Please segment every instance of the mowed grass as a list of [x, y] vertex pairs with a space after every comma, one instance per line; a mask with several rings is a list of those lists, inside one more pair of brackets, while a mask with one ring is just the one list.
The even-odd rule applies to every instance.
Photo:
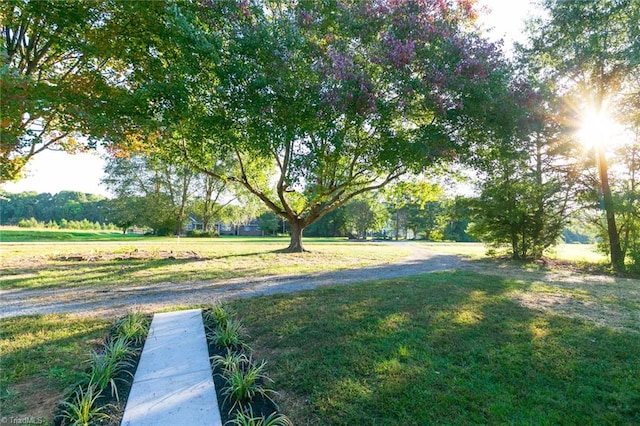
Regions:
[[51, 424], [57, 406], [77, 381], [81, 378], [81, 374], [86, 368], [90, 352], [102, 341], [113, 321], [103, 319], [65, 315], [49, 315], [45, 316], [29, 316], [0, 320], [0, 400], [3, 418], [30, 419], [33, 424]]
[[[293, 418], [295, 424], [558, 424], [640, 424], [640, 281], [626, 278], [586, 276], [555, 283], [556, 275], [537, 270], [530, 279], [520, 278], [527, 272], [517, 268], [515, 274], [501, 277], [464, 272], [451, 272], [232, 302], [232, 306], [247, 325], [257, 357], [269, 360], [269, 375], [275, 377], [282, 411]], [[287, 245], [287, 239], [140, 239], [126, 241], [33, 243], [2, 243], [3, 274], [0, 281], [5, 288], [36, 288], [99, 285], [132, 285], [164, 281], [259, 274], [333, 270], [395, 261], [409, 254], [409, 246], [307, 239], [307, 246], [314, 252], [301, 255], [279, 255], [275, 251]], [[3, 416], [42, 418], [49, 423], [59, 401], [83, 371], [88, 354], [106, 334], [112, 321], [87, 317], [57, 315], [0, 319], [0, 393]], [[479, 246], [450, 244], [448, 250], [461, 246], [471, 258]], [[179, 258], [193, 252], [199, 256]], [[86, 260], [72, 260], [79, 254]]]
[[326, 272], [384, 264], [404, 259], [410, 252], [410, 248], [370, 242], [364, 243], [350, 242], [345, 239], [306, 239], [305, 246], [312, 252], [301, 254], [284, 254], [276, 252], [288, 245], [288, 238], [219, 238], [205, 239], [140, 237], [121, 241], [89, 241], [31, 242], [1, 243], [0, 247], [4, 270], [0, 280], [0, 289], [21, 289], [152, 285], [156, 283], [200, 281], [287, 274], [304, 274]]
[[[231, 305], [246, 324], [258, 357], [269, 360], [268, 370], [280, 394], [278, 401], [282, 410], [297, 424], [349, 425], [358, 424], [410, 425], [429, 424], [640, 424], [640, 322], [629, 323], [626, 328], [597, 325], [597, 319], [581, 319], [525, 306], [519, 299], [525, 295], [530, 299], [546, 295], [530, 282], [464, 272], [448, 272], [402, 279], [323, 289], [291, 295], [280, 295], [237, 301]], [[635, 303], [624, 308], [635, 318], [640, 318], [640, 304], [631, 282], [625, 288]], [[584, 283], [584, 297], [598, 297]]]
[[143, 238], [142, 236], [134, 234], [123, 234], [122, 232], [110, 231], [86, 230], [58, 229], [32, 229], [13, 227], [0, 227], [0, 242], [24, 242], [47, 241], [112, 241], [133, 240]]
[[[607, 256], [599, 252], [595, 244], [559, 244], [545, 251], [545, 257], [551, 259], [560, 260], [573, 263], [582, 264], [602, 265], [608, 262]], [[418, 242], [422, 245], [440, 253], [455, 254], [461, 255], [471, 259], [479, 260], [488, 258], [486, 245], [482, 243], [459, 243], [437, 242]]]

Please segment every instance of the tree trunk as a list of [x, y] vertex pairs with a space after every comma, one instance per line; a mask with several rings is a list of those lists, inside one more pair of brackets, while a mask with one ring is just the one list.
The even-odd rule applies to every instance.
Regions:
[[399, 209], [397, 209], [395, 215], [395, 240], [398, 241], [399, 237]]
[[597, 150], [598, 170], [601, 183], [602, 194], [607, 223], [607, 229], [610, 247], [611, 265], [616, 272], [620, 272], [624, 271], [624, 257], [621, 248], [619, 236], [615, 220], [613, 197], [610, 189], [608, 177], [608, 167], [604, 151], [604, 147], [598, 145]]
[[305, 250], [302, 243], [302, 239], [304, 227], [300, 221], [293, 220], [289, 220], [291, 232], [290, 237], [290, 244], [288, 248], [282, 251], [289, 253], [298, 253], [305, 252], [308, 250]]

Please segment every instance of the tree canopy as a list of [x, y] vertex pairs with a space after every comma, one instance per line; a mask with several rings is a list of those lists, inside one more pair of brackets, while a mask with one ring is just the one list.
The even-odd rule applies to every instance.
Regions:
[[[182, 82], [155, 97], [156, 115], [173, 142], [164, 149], [179, 149], [195, 167], [219, 179], [237, 182], [259, 198], [270, 210], [289, 221], [293, 235], [289, 251], [302, 251], [302, 229], [361, 193], [380, 188], [407, 172], [419, 172], [441, 161], [453, 160], [492, 129], [509, 123], [504, 104], [511, 102], [508, 84], [511, 69], [502, 61], [499, 48], [487, 42], [473, 31], [474, 12], [469, 1], [428, 2], [409, 0], [398, 2], [361, 1], [357, 2], [204, 1], [197, 20], [180, 20], [188, 34], [182, 41], [200, 40], [195, 49], [192, 42], [179, 45], [180, 57], [173, 57], [170, 78]], [[235, 166], [225, 171], [212, 169], [220, 153], [232, 153]], [[275, 179], [264, 172], [275, 170]], [[159, 82], [147, 81], [148, 88]]]
[[165, 1], [139, 2], [96, 0], [40, 1], [8, 0], [0, 3], [0, 85], [2, 92], [0, 138], [0, 183], [20, 178], [22, 169], [29, 159], [47, 149], [73, 151], [93, 148], [99, 143], [117, 145], [137, 133], [143, 120], [148, 114], [145, 96], [134, 95], [135, 86], [131, 77], [141, 72], [149, 73], [132, 64], [143, 62], [136, 59], [151, 52], [167, 19], [163, 16], [169, 12]]
[[[577, 118], [575, 126], [579, 126], [581, 120], [604, 116], [617, 109], [622, 110], [638, 96], [638, 75], [640, 68], [640, 2], [631, 0], [574, 1], [545, 0], [543, 4], [549, 16], [535, 21], [532, 26], [534, 30], [526, 53], [543, 78], [553, 83], [559, 93], [564, 94], [568, 100], [569, 114]], [[596, 151], [600, 189], [606, 215], [611, 263], [616, 270], [624, 270], [624, 254], [621, 247], [615, 213], [615, 204], [609, 182], [609, 175], [604, 147], [605, 141], [598, 141]]]

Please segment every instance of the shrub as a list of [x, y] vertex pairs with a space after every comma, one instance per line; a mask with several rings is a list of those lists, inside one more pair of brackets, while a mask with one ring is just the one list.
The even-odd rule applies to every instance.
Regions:
[[138, 311], [132, 311], [125, 317], [117, 321], [114, 328], [114, 337], [119, 338], [121, 337], [136, 344], [140, 344], [145, 338], [149, 326], [149, 322], [146, 316], [142, 313]]
[[81, 387], [76, 393], [74, 401], [68, 401], [62, 402], [65, 409], [63, 412], [63, 417], [70, 425], [77, 426], [88, 426], [94, 424], [99, 420], [109, 419], [109, 416], [103, 412], [109, 406], [95, 406], [95, 403], [100, 394], [95, 385], [90, 383], [85, 392]]
[[279, 414], [275, 412], [266, 417], [262, 416], [254, 416], [251, 406], [247, 411], [238, 411], [236, 417], [228, 422], [228, 424], [239, 426], [293, 426], [292, 421], [282, 414]]
[[18, 227], [25, 228], [36, 228], [40, 227], [44, 228], [44, 223], [42, 223], [38, 222], [35, 218], [32, 217], [28, 219], [23, 219], [18, 222]]
[[263, 360], [260, 364], [255, 365], [250, 357], [243, 354], [238, 357], [238, 362], [227, 371], [222, 372], [227, 383], [221, 392], [225, 396], [223, 404], [230, 403], [230, 413], [236, 408], [241, 409], [245, 404], [250, 402], [256, 395], [260, 395], [269, 400], [275, 404], [269, 395], [276, 392], [263, 386], [263, 383], [272, 381], [264, 372], [267, 362]]

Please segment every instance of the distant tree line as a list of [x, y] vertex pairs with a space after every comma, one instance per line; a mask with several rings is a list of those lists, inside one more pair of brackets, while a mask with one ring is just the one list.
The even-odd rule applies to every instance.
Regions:
[[44, 221], [38, 221], [32, 217], [28, 219], [21, 219], [17, 224], [17, 226], [22, 228], [57, 229], [89, 230], [117, 230], [116, 225], [109, 223], [90, 222], [86, 219], [79, 221], [62, 219], [60, 222], [54, 221], [42, 222]]
[[62, 191], [56, 194], [28, 192], [16, 193], [0, 193], [0, 225], [17, 225], [22, 221], [33, 221], [47, 224], [68, 225], [69, 222], [80, 222], [85, 221], [92, 224], [97, 223], [102, 225], [107, 221], [104, 214], [107, 210], [108, 200], [104, 197], [92, 194], [69, 191]]

